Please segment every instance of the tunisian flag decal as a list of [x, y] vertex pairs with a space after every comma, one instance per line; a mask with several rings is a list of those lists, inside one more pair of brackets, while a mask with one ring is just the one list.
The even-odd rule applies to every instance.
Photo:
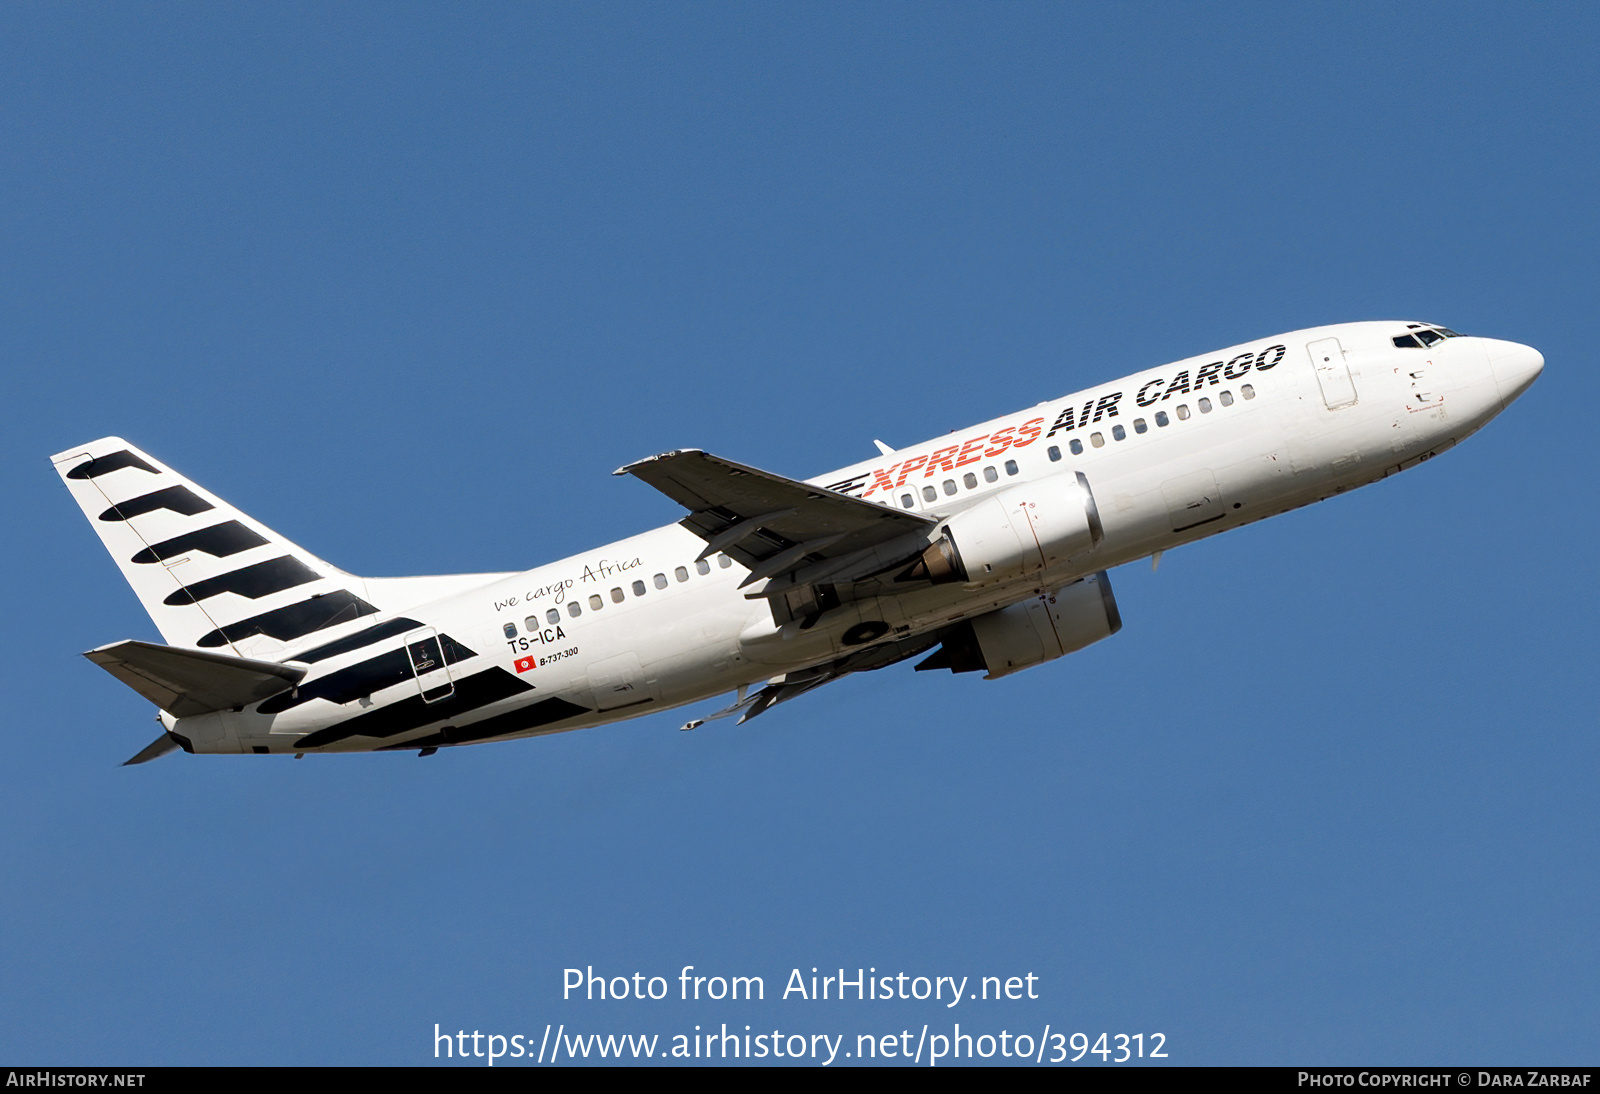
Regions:
[[530, 670], [536, 666], [536, 657], [529, 656], [517, 659], [514, 663], [515, 671], [519, 674]]

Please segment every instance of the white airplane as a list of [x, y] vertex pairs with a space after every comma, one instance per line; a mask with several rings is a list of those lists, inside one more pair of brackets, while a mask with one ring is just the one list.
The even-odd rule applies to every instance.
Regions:
[[124, 640], [85, 655], [157, 705], [164, 733], [127, 763], [141, 763], [168, 752], [251, 754], [418, 750], [582, 729], [736, 692], [736, 702], [702, 720], [737, 715], [740, 722], [829, 681], [929, 653], [915, 668], [986, 672], [991, 681], [1083, 648], [1121, 628], [1106, 570], [1366, 484], [1427, 460], [1482, 427], [1536, 380], [1545, 362], [1535, 349], [1413, 322], [1366, 322], [1298, 331], [1173, 363], [899, 450], [802, 482], [687, 449], [621, 467], [684, 506], [689, 515], [675, 524], [521, 573], [399, 578], [356, 578], [313, 556], [118, 437], [63, 451], [52, 461], [168, 644]]

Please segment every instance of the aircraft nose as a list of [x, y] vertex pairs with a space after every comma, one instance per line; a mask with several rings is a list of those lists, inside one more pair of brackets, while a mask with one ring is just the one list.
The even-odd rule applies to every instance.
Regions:
[[1539, 377], [1545, 362], [1541, 353], [1532, 347], [1514, 342], [1485, 339], [1487, 356], [1504, 405], [1508, 405], [1522, 394]]

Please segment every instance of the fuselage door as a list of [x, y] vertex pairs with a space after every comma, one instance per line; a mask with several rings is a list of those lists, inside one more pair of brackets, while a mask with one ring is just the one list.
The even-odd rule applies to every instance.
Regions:
[[1315, 369], [1325, 404], [1330, 411], [1357, 403], [1357, 394], [1338, 338], [1327, 338], [1309, 343], [1307, 349]]
[[427, 703], [436, 702], [450, 697], [454, 689], [448, 666], [445, 661], [437, 632], [430, 627], [407, 633], [405, 649], [423, 700]]

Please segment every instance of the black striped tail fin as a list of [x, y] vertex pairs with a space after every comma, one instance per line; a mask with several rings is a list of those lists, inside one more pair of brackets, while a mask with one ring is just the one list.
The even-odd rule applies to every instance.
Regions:
[[120, 438], [108, 437], [52, 456], [53, 464], [168, 644], [273, 660], [311, 636], [376, 613], [362, 581], [324, 562]]

